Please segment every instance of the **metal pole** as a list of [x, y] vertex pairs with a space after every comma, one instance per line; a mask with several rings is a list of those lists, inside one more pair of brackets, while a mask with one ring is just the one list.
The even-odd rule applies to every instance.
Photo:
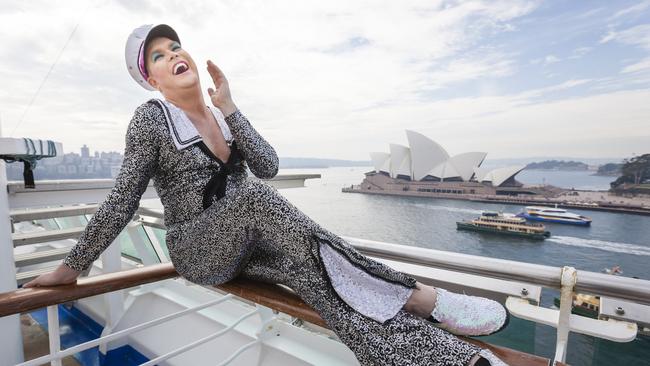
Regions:
[[[56, 357], [61, 350], [60, 345], [60, 333], [59, 326], [58, 305], [47, 306], [47, 311], [48, 331], [50, 354]], [[60, 358], [55, 359], [50, 362], [51, 366], [62, 366], [62, 362]]]
[[570, 330], [570, 318], [573, 302], [574, 289], [577, 278], [577, 271], [572, 267], [565, 266], [562, 270], [561, 277], [560, 310], [557, 329], [556, 344], [556, 351], [554, 361], [563, 363], [565, 362], [568, 343], [568, 338]]
[[[0, 293], [12, 291], [16, 290], [16, 273], [14, 260], [13, 245], [11, 234], [11, 227], [8, 198], [7, 187], [6, 166], [4, 160], [0, 160]], [[11, 316], [0, 318], [0, 353], [2, 361], [12, 365], [20, 363], [24, 361], [22, 338], [19, 319], [19, 315]], [[0, 128], [0, 138], [2, 133]]]
[[[117, 326], [124, 313], [124, 297], [122, 291], [104, 293], [104, 302], [106, 306], [106, 313], [105, 326], [101, 335], [102, 337], [111, 334]], [[101, 255], [103, 273], [108, 273], [120, 271], [122, 266], [121, 257], [121, 248], [118, 236], [111, 244]], [[117, 346], [112, 346], [106, 343], [99, 346], [99, 350], [104, 356], [108, 351]]]
[[[429, 249], [413, 247], [343, 236], [351, 245], [364, 254], [371, 256], [431, 267], [506, 280], [523, 282], [557, 289], [561, 289], [561, 268], [530, 263], [507, 260]], [[650, 281], [645, 280], [585, 271], [580, 271], [577, 275], [574, 291], [629, 300], [639, 304], [650, 305]]]

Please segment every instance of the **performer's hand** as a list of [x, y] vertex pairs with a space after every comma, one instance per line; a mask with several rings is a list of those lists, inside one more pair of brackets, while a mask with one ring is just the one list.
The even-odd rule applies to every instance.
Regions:
[[222, 71], [209, 59], [207, 62], [207, 69], [214, 83], [215, 88], [208, 88], [208, 93], [214, 106], [220, 109], [224, 116], [227, 116], [235, 112], [237, 109], [232, 99], [228, 82]]
[[41, 275], [29, 282], [23, 285], [23, 288], [53, 286], [70, 284], [75, 283], [80, 272], [73, 269], [61, 263], [53, 272], [46, 273]]

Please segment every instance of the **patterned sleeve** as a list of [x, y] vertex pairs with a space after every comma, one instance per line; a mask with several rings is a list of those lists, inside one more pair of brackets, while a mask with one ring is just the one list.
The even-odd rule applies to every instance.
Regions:
[[228, 125], [239, 150], [240, 150], [252, 173], [258, 178], [267, 179], [273, 178], [277, 173], [279, 165], [279, 159], [274, 149], [253, 127], [244, 115], [238, 110], [224, 118]]
[[153, 121], [162, 117], [158, 108], [150, 104], [144, 104], [137, 108], [127, 130], [126, 137], [126, 144], [123, 162], [113, 188], [87, 225], [77, 243], [62, 263], [77, 271], [82, 271], [89, 267], [113, 241], [132, 218], [139, 205], [140, 199], [157, 167], [159, 145], [158, 145]]

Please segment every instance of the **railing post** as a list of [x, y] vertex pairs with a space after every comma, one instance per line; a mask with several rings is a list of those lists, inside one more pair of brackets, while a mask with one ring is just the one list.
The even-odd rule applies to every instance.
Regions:
[[263, 340], [272, 336], [277, 335], [277, 327], [274, 325], [275, 321], [275, 314], [271, 308], [257, 304], [257, 308], [260, 315], [261, 321], [260, 328], [256, 335]]
[[[0, 293], [8, 292], [16, 290], [16, 274], [13, 249], [13, 241], [11, 236], [12, 228], [8, 202], [6, 168], [4, 160], [0, 160]], [[24, 361], [22, 338], [19, 318], [19, 314], [0, 318], [0, 354], [3, 362], [10, 364], [17, 364]]]
[[[49, 349], [51, 355], [55, 356], [61, 351], [60, 344], [59, 318], [58, 313], [58, 305], [52, 305], [47, 307], [48, 334], [49, 340]], [[56, 359], [51, 361], [51, 366], [62, 366], [62, 362], [61, 359]]]
[[[257, 340], [260, 344], [270, 337], [278, 335], [278, 329], [274, 324], [276, 320], [274, 315], [273, 309], [260, 305], [256, 305], [261, 319], [261, 323], [260, 328], [256, 334]], [[264, 356], [264, 347], [260, 346], [260, 350], [258, 355], [258, 359], [257, 366], [263, 365]]]
[[[104, 336], [112, 333], [123, 314], [124, 310], [124, 299], [122, 291], [117, 291], [104, 294], [104, 299], [106, 306], [106, 311], [105, 326], [101, 335]], [[103, 253], [101, 257], [102, 261], [102, 267], [103, 273], [117, 272], [121, 270], [121, 249], [118, 237]], [[101, 344], [99, 350], [102, 354], [106, 355], [109, 349], [109, 344]]]
[[573, 302], [574, 289], [577, 278], [577, 270], [573, 267], [565, 266], [562, 268], [561, 279], [560, 304], [560, 309], [556, 340], [556, 350], [554, 360], [554, 362], [565, 362], [568, 343], [568, 339], [570, 328], [570, 318]]

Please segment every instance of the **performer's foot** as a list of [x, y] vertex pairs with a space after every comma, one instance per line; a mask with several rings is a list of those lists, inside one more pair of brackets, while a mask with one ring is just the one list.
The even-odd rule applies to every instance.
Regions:
[[509, 315], [507, 311], [500, 303], [486, 298], [453, 293], [443, 289], [436, 288], [437, 295], [436, 304], [429, 318], [435, 325], [456, 335], [469, 336], [480, 336], [493, 334], [505, 328], [509, 320]]

